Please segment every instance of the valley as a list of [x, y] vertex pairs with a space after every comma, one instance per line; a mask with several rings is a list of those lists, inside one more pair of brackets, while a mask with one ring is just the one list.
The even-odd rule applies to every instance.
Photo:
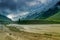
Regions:
[[51, 0], [0, 0], [0, 40], [60, 40], [60, 0], [53, 0], [55, 1]]

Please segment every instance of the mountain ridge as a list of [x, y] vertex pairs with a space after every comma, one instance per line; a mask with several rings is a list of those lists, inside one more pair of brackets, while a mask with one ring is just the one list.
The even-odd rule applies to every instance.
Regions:
[[9, 23], [12, 21], [12, 20], [5, 16], [0, 14], [0, 24]]

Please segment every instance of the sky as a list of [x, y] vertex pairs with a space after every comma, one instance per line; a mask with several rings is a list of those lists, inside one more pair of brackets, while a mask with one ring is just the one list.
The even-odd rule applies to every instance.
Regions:
[[[26, 17], [27, 15], [32, 14], [31, 12], [36, 12], [37, 11], [38, 12], [38, 9], [39, 11], [42, 11], [44, 7], [45, 8], [46, 6], [48, 8], [55, 4], [57, 1], [59, 1], [59, 0], [0, 0], [0, 14], [7, 16], [9, 18], [13, 20], [16, 20], [16, 19], [23, 18], [23, 17]], [[49, 6], [49, 5], [51, 5]], [[48, 6], [48, 7], [47, 6]]]

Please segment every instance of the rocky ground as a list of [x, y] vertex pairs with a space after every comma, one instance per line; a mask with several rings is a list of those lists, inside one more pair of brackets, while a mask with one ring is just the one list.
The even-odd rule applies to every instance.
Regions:
[[60, 25], [59, 24], [49, 25], [15, 25], [17, 24], [11, 25], [12, 24], [8, 25], [3, 25], [3, 28], [2, 27], [1, 25], [0, 28], [1, 28], [3, 29], [0, 29], [0, 40], [60, 40], [60, 30], [59, 32], [60, 28]]

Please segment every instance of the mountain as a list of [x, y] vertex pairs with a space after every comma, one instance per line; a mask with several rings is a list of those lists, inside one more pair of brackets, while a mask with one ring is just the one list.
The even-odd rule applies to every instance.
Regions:
[[60, 11], [58, 12], [54, 15], [46, 19], [49, 20], [56, 21], [60, 22]]
[[46, 19], [49, 20], [51, 20], [60, 22], [60, 2], [56, 3], [59, 5], [57, 6], [59, 10], [57, 11], [59, 12], [55, 13], [56, 14]]
[[56, 7], [51, 8], [47, 11], [42, 13], [42, 14], [36, 17], [38, 19], [45, 19], [56, 14], [60, 9], [59, 9], [55, 6]]
[[54, 6], [49, 7], [50, 5], [42, 9], [44, 10], [40, 11], [39, 12], [40, 9], [30, 13], [29, 14], [26, 18], [23, 19], [45, 19], [53, 15], [59, 11], [57, 10], [59, 10], [57, 6], [59, 4], [56, 4], [60, 2], [58, 0], [58, 2], [53, 5]]
[[[25, 19], [35, 19], [35, 20], [28, 20], [24, 20], [19, 23], [21, 23], [30, 24], [28, 23], [33, 24], [35, 23], [36, 25], [37, 23], [41, 24], [45, 24], [48, 23], [46, 24], [53, 23], [60, 23], [60, 1], [58, 2], [54, 5], [54, 6], [50, 8], [46, 11], [42, 11], [41, 13], [37, 12], [36, 11], [33, 15], [27, 16], [27, 18]], [[36, 20], [36, 19], [40, 19], [38, 20]]]
[[0, 23], [2, 24], [6, 23], [10, 23], [12, 20], [8, 18], [7, 17], [0, 14]]
[[[60, 1], [58, 1], [55, 5], [48, 9], [48, 10], [40, 12], [39, 11], [31, 14], [30, 12], [30, 16], [29, 14], [25, 19], [45, 19], [50, 17], [51, 16], [52, 16], [57, 13], [60, 9], [59, 8], [60, 6], [59, 5]], [[46, 8], [45, 7], [45, 9], [46, 9]]]

